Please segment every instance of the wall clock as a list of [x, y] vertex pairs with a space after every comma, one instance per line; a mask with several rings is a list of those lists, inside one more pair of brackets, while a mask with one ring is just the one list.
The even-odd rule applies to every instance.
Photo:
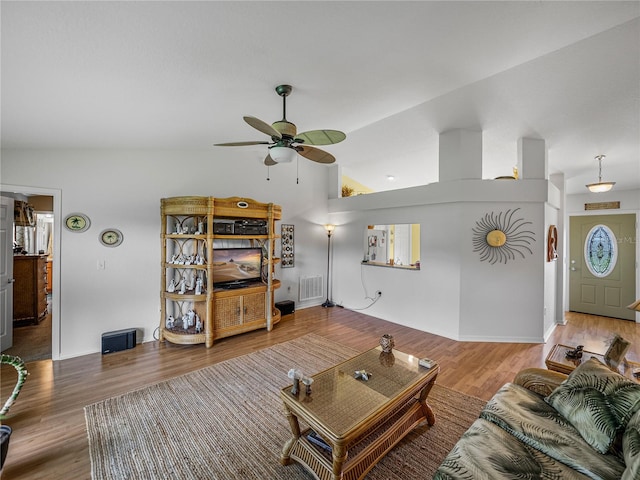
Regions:
[[104, 246], [111, 247], [115, 247], [120, 245], [123, 241], [123, 236], [122, 232], [117, 229], [113, 228], [109, 228], [102, 231], [99, 236], [99, 240]]
[[79, 213], [72, 213], [65, 217], [64, 225], [69, 231], [78, 232], [83, 232], [89, 229], [91, 223], [89, 218], [85, 214]]

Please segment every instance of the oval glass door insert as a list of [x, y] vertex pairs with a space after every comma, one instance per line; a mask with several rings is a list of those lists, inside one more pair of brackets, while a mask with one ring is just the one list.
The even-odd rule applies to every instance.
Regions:
[[586, 236], [584, 251], [585, 262], [591, 274], [600, 278], [608, 276], [615, 267], [617, 260], [617, 243], [615, 235], [610, 228], [605, 225], [600, 224], [593, 227]]

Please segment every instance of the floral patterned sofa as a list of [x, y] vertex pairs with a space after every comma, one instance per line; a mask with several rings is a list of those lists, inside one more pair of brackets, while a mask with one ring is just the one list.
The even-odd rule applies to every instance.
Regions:
[[525, 369], [518, 374], [512, 383], [505, 384], [485, 406], [479, 417], [463, 435], [442, 463], [434, 476], [436, 480], [457, 479], [512, 479], [519, 478], [542, 479], [611, 479], [640, 480], [640, 385], [613, 371], [596, 359], [586, 360], [568, 376], [560, 373], [536, 368]]

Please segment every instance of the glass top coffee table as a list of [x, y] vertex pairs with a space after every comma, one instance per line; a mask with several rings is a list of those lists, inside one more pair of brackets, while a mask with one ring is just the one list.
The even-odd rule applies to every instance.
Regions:
[[[440, 369], [436, 363], [430, 369], [418, 365], [419, 359], [395, 350], [390, 354], [383, 353], [381, 347], [377, 347], [313, 376], [312, 393], [307, 395], [303, 384], [297, 396], [291, 393], [291, 385], [280, 391], [293, 436], [284, 446], [280, 462], [285, 465], [295, 461], [306, 467], [319, 480], [362, 479], [384, 455], [415, 427], [425, 420], [432, 426], [435, 422], [435, 415], [426, 400]], [[367, 381], [355, 378], [355, 371], [365, 371], [370, 375]], [[304, 425], [304, 431], [300, 426], [300, 420]]]

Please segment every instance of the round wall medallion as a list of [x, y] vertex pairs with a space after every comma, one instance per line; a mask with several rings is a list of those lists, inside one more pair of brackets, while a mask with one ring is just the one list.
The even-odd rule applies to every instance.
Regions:
[[492, 247], [498, 247], [503, 246], [506, 242], [506, 237], [505, 233], [499, 230], [491, 230], [486, 236], [486, 240], [488, 244]]
[[78, 232], [83, 232], [89, 229], [91, 223], [89, 218], [85, 214], [79, 213], [72, 213], [65, 217], [64, 225], [69, 231]]
[[525, 259], [525, 251], [532, 255], [533, 251], [530, 247], [535, 240], [535, 233], [526, 226], [533, 223], [520, 218], [513, 218], [519, 208], [498, 213], [488, 213], [481, 219], [476, 222], [476, 227], [472, 229], [473, 233], [473, 251], [480, 253], [480, 261], [488, 261], [492, 264], [498, 262], [506, 264], [508, 260], [515, 260], [517, 256]]
[[122, 232], [117, 229], [113, 228], [109, 228], [102, 231], [99, 236], [99, 240], [104, 246], [113, 247], [119, 246], [123, 241], [123, 236]]

